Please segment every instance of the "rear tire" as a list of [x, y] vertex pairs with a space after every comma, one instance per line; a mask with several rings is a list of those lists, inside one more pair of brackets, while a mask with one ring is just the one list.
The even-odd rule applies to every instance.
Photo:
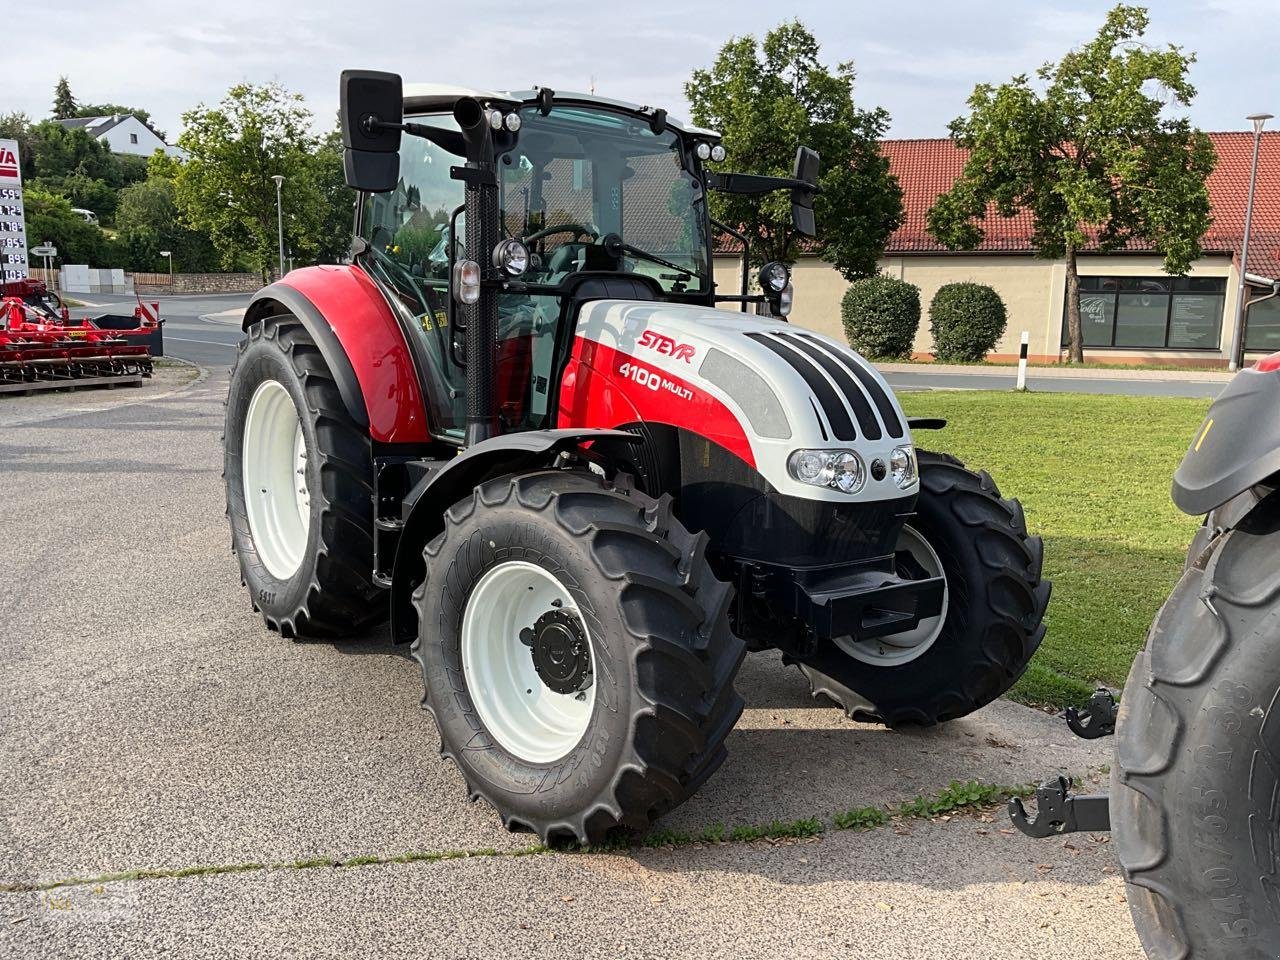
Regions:
[[1143, 945], [1150, 957], [1207, 960], [1260, 960], [1280, 956], [1280, 831], [1280, 531], [1252, 532], [1235, 526], [1211, 539], [1211, 546], [1191, 563], [1156, 619], [1125, 686], [1119, 713], [1110, 805], [1115, 847], [1125, 872], [1129, 905]]
[[884, 723], [890, 726], [930, 725], [964, 716], [1000, 697], [1021, 676], [1044, 635], [1043, 619], [1052, 586], [1041, 578], [1043, 547], [1040, 538], [1028, 535], [1022, 508], [1016, 500], [1003, 500], [990, 475], [968, 471], [961, 461], [948, 455], [919, 451], [921, 489], [915, 516], [908, 525], [920, 534], [940, 560], [947, 583], [947, 603], [942, 626], [925, 650], [908, 660], [898, 656], [854, 658], [834, 643], [800, 665], [815, 697], [824, 696], [843, 708], [852, 719]]
[[[242, 580], [268, 627], [290, 638], [332, 638], [355, 634], [385, 619], [387, 606], [383, 593], [373, 582], [373, 475], [369, 435], [351, 420], [322, 355], [301, 323], [286, 314], [253, 324], [242, 341], [231, 373], [225, 416], [224, 475], [233, 551], [240, 564]], [[285, 481], [296, 480], [302, 493], [291, 503]]]
[[[692, 535], [673, 517], [669, 496], [656, 501], [633, 489], [611, 487], [593, 473], [548, 471], [487, 481], [445, 514], [445, 530], [424, 549], [426, 580], [414, 593], [420, 631], [412, 649], [422, 668], [428, 708], [439, 730], [441, 754], [458, 765], [472, 799], [485, 798], [510, 829], [531, 829], [545, 841], [599, 842], [616, 826], [642, 831], [658, 816], [690, 797], [726, 757], [724, 742], [744, 707], [732, 684], [746, 649], [728, 627], [732, 588], [714, 577], [704, 557], [706, 535]], [[511, 619], [493, 608], [521, 603], [512, 594], [557, 596], [561, 603], [537, 602]], [[552, 620], [560, 621], [561, 655], [547, 654], [543, 632]], [[476, 623], [487, 624], [502, 636], [475, 638]], [[570, 661], [590, 650], [575, 673]], [[494, 576], [503, 578], [504, 589], [489, 589]]]

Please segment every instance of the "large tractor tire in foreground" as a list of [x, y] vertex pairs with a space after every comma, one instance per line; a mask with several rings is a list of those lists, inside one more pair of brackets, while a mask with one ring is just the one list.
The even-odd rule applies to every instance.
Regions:
[[1135, 662], [1122, 695], [1117, 730], [1117, 756], [1112, 775], [1111, 814], [1116, 850], [1126, 873], [1130, 908], [1147, 955], [1158, 960], [1275, 960], [1280, 948], [1280, 523], [1265, 530], [1221, 527], [1231, 517], [1217, 512], [1210, 525], [1216, 532], [1196, 555], [1152, 626], [1146, 647]]
[[897, 726], [934, 724], [967, 715], [1001, 696], [1022, 674], [1045, 634], [1043, 620], [1051, 588], [1041, 577], [1043, 546], [1039, 537], [1029, 536], [1020, 503], [1003, 499], [990, 475], [968, 471], [961, 461], [948, 455], [919, 451], [920, 493], [916, 512], [897, 544], [899, 568], [913, 570], [919, 576], [945, 576], [946, 588], [942, 615], [924, 621], [913, 631], [875, 640], [839, 639], [833, 648], [800, 663], [814, 693], [834, 700], [851, 718]]
[[728, 624], [732, 587], [716, 579], [704, 558], [705, 535], [692, 535], [673, 517], [668, 496], [656, 501], [629, 487], [612, 487], [593, 473], [549, 471], [488, 481], [446, 513], [444, 531], [424, 549], [426, 579], [414, 595], [420, 630], [412, 649], [422, 668], [428, 707], [439, 729], [441, 754], [457, 763], [472, 799], [483, 798], [495, 808], [508, 828], [533, 830], [545, 841], [599, 842], [614, 827], [644, 830], [657, 816], [688, 798], [722, 764], [725, 741], [744, 705], [732, 685], [745, 651]]
[[387, 605], [380, 589], [370, 580], [373, 567], [372, 461], [369, 436], [350, 419], [322, 355], [302, 325], [290, 316], [278, 316], [250, 326], [232, 369], [225, 415], [224, 474], [233, 550], [239, 562], [243, 581], [268, 627], [292, 638], [332, 638], [353, 634], [384, 619]]

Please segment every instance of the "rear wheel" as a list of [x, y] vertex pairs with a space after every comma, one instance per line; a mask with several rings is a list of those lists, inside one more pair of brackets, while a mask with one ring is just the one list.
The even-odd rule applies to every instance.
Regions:
[[1136, 659], [1121, 699], [1111, 797], [1111, 814], [1116, 850], [1125, 871], [1130, 906], [1143, 946], [1152, 959], [1195, 957], [1199, 960], [1269, 960], [1280, 954], [1280, 827], [1280, 573], [1280, 529], [1263, 532], [1234, 528], [1217, 536], [1189, 567], [1152, 625], [1146, 649]]
[[287, 315], [255, 323], [240, 346], [229, 385], [224, 436], [224, 474], [233, 550], [239, 562], [243, 581], [268, 627], [290, 637], [335, 637], [357, 632], [384, 619], [386, 603], [370, 576], [373, 568], [372, 462], [368, 435], [351, 420], [320, 352], [300, 323]]
[[424, 551], [426, 579], [414, 594], [420, 634], [412, 649], [422, 668], [428, 706], [439, 730], [442, 754], [457, 763], [473, 799], [482, 797], [494, 807], [508, 827], [535, 830], [547, 843], [562, 839], [597, 843], [613, 827], [644, 829], [657, 816], [688, 798], [716, 770], [726, 755], [724, 744], [744, 705], [732, 686], [745, 649], [727, 623], [732, 589], [715, 578], [704, 558], [706, 537], [687, 532], [672, 515], [669, 498], [654, 500], [628, 487], [614, 488], [592, 473], [548, 471], [488, 481], [445, 514], [445, 529]]
[[941, 614], [902, 634], [872, 640], [838, 639], [832, 646], [800, 663], [814, 693], [834, 700], [851, 718], [900, 725], [927, 725], [964, 716], [1004, 694], [1022, 674], [1044, 635], [1043, 620], [1051, 585], [1041, 579], [1043, 547], [1039, 537], [1029, 536], [1019, 502], [1002, 499], [990, 475], [968, 471], [956, 457], [919, 451], [921, 491], [915, 516], [903, 531], [897, 547], [899, 568], [909, 568], [916, 577], [943, 575], [946, 584]]

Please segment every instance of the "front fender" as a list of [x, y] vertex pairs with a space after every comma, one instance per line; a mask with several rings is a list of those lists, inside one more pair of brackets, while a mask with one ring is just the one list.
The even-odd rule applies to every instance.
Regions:
[[1280, 373], [1245, 370], [1235, 377], [1214, 402], [1174, 477], [1171, 496], [1180, 510], [1192, 515], [1206, 514], [1280, 472]]
[[430, 438], [418, 374], [402, 330], [381, 292], [357, 265], [306, 267], [294, 271], [257, 293], [242, 321], [245, 329], [264, 318], [286, 312], [299, 319], [322, 353], [352, 419], [367, 430], [373, 440], [388, 443], [426, 443]]
[[431, 470], [413, 486], [403, 502], [402, 515], [404, 522], [392, 567], [391, 610], [392, 636], [396, 642], [407, 642], [417, 635], [416, 615], [412, 603], [412, 593], [423, 577], [422, 551], [426, 544], [443, 530], [445, 512], [482, 482], [497, 476], [525, 473], [552, 465], [560, 453], [593, 441], [610, 440], [637, 443], [641, 438], [627, 431], [577, 428], [528, 431], [496, 436], [475, 444], [454, 458]]

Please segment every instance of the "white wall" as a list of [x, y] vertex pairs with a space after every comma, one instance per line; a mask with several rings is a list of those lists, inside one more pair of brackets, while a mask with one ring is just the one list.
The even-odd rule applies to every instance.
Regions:
[[[169, 146], [135, 116], [129, 116], [97, 138], [109, 147], [112, 152], [150, 157], [158, 149], [170, 155], [180, 156], [181, 152], [178, 148]], [[132, 142], [135, 136], [138, 142]]]

